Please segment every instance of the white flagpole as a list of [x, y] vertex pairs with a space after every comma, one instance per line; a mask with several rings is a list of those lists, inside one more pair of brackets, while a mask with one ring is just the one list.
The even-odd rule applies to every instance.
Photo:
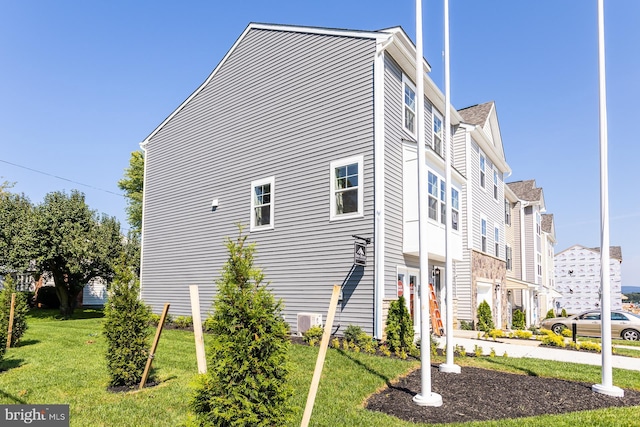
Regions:
[[611, 360], [612, 356], [611, 343], [612, 339], [611, 332], [611, 311], [610, 272], [609, 211], [608, 188], [608, 150], [606, 98], [605, 56], [603, 0], [598, 0], [598, 25], [599, 81], [599, 109], [600, 131], [600, 192], [601, 214], [601, 303], [602, 373], [602, 383], [591, 386], [593, 391], [610, 396], [623, 397], [625, 391], [613, 385]]
[[446, 299], [446, 363], [439, 365], [439, 371], [449, 373], [460, 373], [462, 368], [454, 363], [453, 328], [453, 265], [451, 256], [452, 234], [452, 192], [451, 173], [452, 147], [450, 135], [451, 122], [450, 117], [450, 73], [449, 42], [449, 0], [444, 0], [444, 63], [445, 107], [443, 136], [444, 138], [445, 159], [446, 223], [445, 228], [446, 232], [445, 247], [446, 256], [445, 263]]
[[419, 226], [420, 299], [421, 367], [421, 393], [415, 395], [413, 399], [414, 403], [420, 406], [441, 406], [443, 402], [441, 395], [431, 392], [431, 368], [429, 314], [428, 310], [430, 295], [428, 284], [429, 277], [427, 239], [427, 180], [424, 120], [424, 80], [422, 26], [422, 0], [416, 0], [416, 106], [418, 182]]

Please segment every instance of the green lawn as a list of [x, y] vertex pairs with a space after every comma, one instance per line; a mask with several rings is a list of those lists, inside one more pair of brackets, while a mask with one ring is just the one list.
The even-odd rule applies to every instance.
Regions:
[[[187, 416], [191, 382], [197, 371], [193, 334], [185, 331], [164, 330], [154, 361], [159, 386], [125, 394], [114, 394], [105, 390], [108, 380], [104, 357], [105, 341], [101, 334], [101, 312], [85, 310], [76, 319], [67, 321], [56, 320], [50, 311], [37, 311], [29, 319], [29, 328], [20, 347], [9, 350], [0, 366], [0, 403], [70, 404], [71, 426], [180, 426]], [[366, 397], [397, 377], [417, 367], [418, 363], [345, 352], [329, 349], [311, 422], [314, 426], [416, 426], [385, 415], [364, 410], [361, 405]], [[457, 360], [458, 364], [599, 383], [600, 367], [526, 359], [504, 358], [467, 358]], [[609, 425], [634, 425], [640, 415], [640, 407], [583, 412], [571, 414], [492, 422], [461, 424], [468, 426]], [[291, 352], [295, 413], [294, 425], [299, 425], [302, 415], [318, 349], [293, 345]], [[640, 372], [614, 369], [614, 383], [620, 387], [640, 389]]]

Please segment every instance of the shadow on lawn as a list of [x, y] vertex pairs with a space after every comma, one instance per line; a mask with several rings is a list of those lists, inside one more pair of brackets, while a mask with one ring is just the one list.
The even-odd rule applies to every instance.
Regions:
[[8, 398], [17, 403], [22, 404], [27, 404], [27, 401], [24, 400], [18, 397], [5, 392], [4, 391], [0, 389], [0, 397], [4, 397]]
[[[23, 363], [23, 359], [4, 359], [0, 364], [0, 373], [16, 368], [20, 367]], [[0, 390], [0, 393], [2, 393], [2, 390]]]
[[40, 343], [40, 340], [28, 339], [30, 340], [20, 340], [17, 345], [17, 347], [24, 347]]

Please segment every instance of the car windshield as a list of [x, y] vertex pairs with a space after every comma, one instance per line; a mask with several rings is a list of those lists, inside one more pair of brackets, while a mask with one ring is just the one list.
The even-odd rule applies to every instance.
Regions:
[[629, 315], [635, 317], [636, 319], [640, 319], [640, 315], [635, 313], [627, 312], [623, 313], [626, 315]]

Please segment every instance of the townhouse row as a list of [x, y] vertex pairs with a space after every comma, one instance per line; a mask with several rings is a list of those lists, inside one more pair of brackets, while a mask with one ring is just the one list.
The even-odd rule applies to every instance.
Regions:
[[[418, 245], [418, 161], [425, 161], [428, 171], [428, 241], [429, 275], [445, 318], [445, 277], [452, 274], [454, 326], [475, 321], [478, 304], [485, 299], [491, 306], [497, 326], [508, 327], [514, 309], [526, 310], [528, 323], [534, 323], [553, 303], [553, 216], [546, 215], [542, 190], [531, 181], [504, 184], [511, 171], [505, 159], [495, 103], [491, 102], [451, 112], [451, 129], [444, 129], [444, 96], [427, 74], [423, 75], [425, 99], [416, 99], [415, 46], [401, 27], [372, 32], [275, 25], [250, 24], [206, 80], [141, 143], [145, 156], [141, 273], [141, 297], [157, 311], [168, 301], [174, 314], [191, 314], [189, 285], [199, 285], [201, 308], [209, 310], [216, 292], [215, 282], [227, 257], [224, 239], [237, 236], [237, 223], [245, 224], [251, 242], [257, 242], [256, 265], [262, 267], [272, 292], [284, 302], [284, 316], [296, 334], [327, 312], [333, 284], [343, 285], [334, 331], [340, 334], [349, 324], [358, 325], [375, 337], [382, 338], [389, 303], [404, 294], [418, 329], [420, 300]], [[416, 104], [423, 101], [427, 154], [420, 160], [417, 154]], [[451, 194], [446, 194], [444, 132], [451, 132], [452, 154]], [[451, 226], [452, 271], [445, 271], [445, 225]], [[451, 203], [451, 218], [446, 218], [446, 203]]]

